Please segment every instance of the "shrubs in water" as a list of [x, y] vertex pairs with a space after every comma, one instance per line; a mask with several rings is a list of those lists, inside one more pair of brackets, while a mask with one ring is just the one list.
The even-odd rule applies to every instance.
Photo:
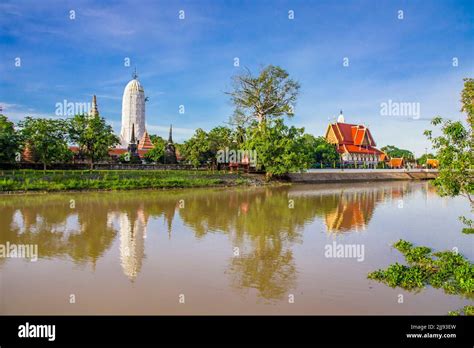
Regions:
[[442, 288], [446, 293], [451, 294], [462, 295], [470, 298], [474, 297], [474, 265], [460, 254], [453, 251], [433, 252], [429, 247], [414, 247], [412, 243], [402, 240], [398, 240], [393, 246], [405, 256], [408, 266], [396, 263], [383, 270], [379, 270], [369, 273], [368, 278], [382, 282], [392, 287], [399, 287], [409, 290], [418, 290], [427, 285], [431, 285], [435, 288]]
[[449, 310], [448, 315], [453, 316], [458, 316], [462, 315], [473, 316], [474, 314], [474, 306], [470, 305], [466, 305], [468, 306], [465, 306], [461, 309], [457, 311], [450, 311]]

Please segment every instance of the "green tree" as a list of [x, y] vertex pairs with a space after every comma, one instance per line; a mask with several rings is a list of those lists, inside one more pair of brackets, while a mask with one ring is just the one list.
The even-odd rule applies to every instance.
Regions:
[[[464, 88], [461, 94], [461, 98], [462, 106], [461, 111], [467, 113], [467, 126], [461, 121], [444, 120], [440, 117], [437, 117], [432, 120], [432, 125], [441, 127], [441, 135], [434, 137], [431, 130], [427, 130], [423, 133], [431, 140], [433, 149], [436, 150], [436, 157], [439, 161], [440, 167], [438, 177], [433, 181], [440, 195], [445, 196], [454, 196], [461, 195], [467, 197], [474, 211], [474, 177], [473, 173], [474, 153], [474, 137], [473, 133], [474, 119], [474, 79], [468, 78], [464, 80]], [[470, 227], [464, 231], [472, 233], [473, 229], [473, 221], [465, 218], [461, 216], [461, 219]]]
[[65, 121], [61, 119], [52, 119], [27, 117], [18, 124], [21, 131], [22, 138], [34, 155], [43, 166], [45, 171], [48, 164], [57, 163], [71, 160], [72, 153], [69, 149], [67, 141], [67, 126]]
[[249, 135], [245, 145], [246, 150], [255, 150], [257, 153], [257, 168], [264, 169], [268, 179], [274, 175], [280, 175], [295, 171], [300, 171], [308, 168], [312, 161], [311, 157], [312, 149], [308, 147], [303, 136], [304, 132], [304, 128], [289, 127], [285, 125], [282, 119], [276, 119], [267, 123], [266, 127], [259, 127], [255, 122], [248, 130]]
[[401, 149], [395, 146], [391, 145], [387, 145], [387, 146], [381, 148], [381, 150], [391, 157], [395, 158], [399, 158], [410, 159], [410, 160], [415, 158], [413, 153], [409, 150]]
[[246, 135], [246, 129], [242, 126], [239, 125], [235, 127], [235, 128], [232, 132], [232, 142], [237, 148], [241, 148], [244, 143], [245, 143]]
[[16, 155], [20, 150], [21, 140], [20, 134], [15, 130], [14, 123], [8, 120], [7, 116], [0, 114], [0, 163], [10, 163], [15, 161]]
[[198, 128], [193, 136], [184, 143], [182, 147], [183, 155], [189, 163], [197, 167], [205, 163], [209, 158], [211, 156], [208, 135], [205, 131], [200, 128]]
[[119, 143], [119, 138], [115, 135], [111, 126], [106, 123], [105, 119], [100, 117], [99, 115], [91, 116], [84, 114], [73, 116], [69, 123], [69, 136], [71, 141], [79, 147], [80, 154], [89, 159], [90, 161], [90, 169], [92, 170], [95, 162], [108, 157], [109, 148]]
[[340, 157], [334, 145], [327, 142], [327, 140], [323, 137], [317, 137], [317, 138], [310, 134], [304, 134], [303, 139], [304, 137], [305, 147], [309, 151], [311, 160], [311, 166], [317, 163], [332, 167], [334, 163], [339, 161]]
[[191, 138], [185, 142], [181, 149], [186, 160], [197, 167], [204, 164], [216, 165], [218, 151], [234, 146], [233, 142], [232, 131], [229, 127], [220, 126], [214, 128], [207, 133], [203, 130], [199, 128]]
[[144, 157], [146, 162], [155, 163], [161, 163], [163, 162], [165, 146], [166, 146], [166, 141], [161, 137], [157, 135], [151, 135], [150, 138], [154, 146], [154, 148], [150, 150], [146, 153]]
[[213, 167], [217, 165], [217, 157], [218, 151], [223, 150], [227, 148], [231, 148], [236, 147], [237, 144], [233, 142], [233, 134], [231, 129], [227, 127], [221, 126], [213, 128], [208, 134], [209, 148], [209, 159]]
[[283, 69], [277, 66], [269, 65], [261, 70], [258, 76], [254, 77], [248, 69], [244, 74], [238, 75], [233, 78], [233, 91], [227, 93], [235, 106], [234, 114], [230, 123], [240, 126], [246, 125], [255, 120], [260, 124], [265, 123], [266, 119], [284, 116], [290, 117], [294, 115], [294, 108], [300, 87], [299, 83], [289, 78], [289, 74]]

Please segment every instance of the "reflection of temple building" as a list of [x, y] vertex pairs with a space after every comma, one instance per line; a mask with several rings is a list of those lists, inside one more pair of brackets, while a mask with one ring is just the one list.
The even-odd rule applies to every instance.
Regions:
[[365, 213], [360, 208], [357, 203], [353, 202], [341, 202], [337, 210], [333, 211], [332, 213], [328, 213], [325, 217], [325, 220], [328, 231], [346, 231], [354, 229], [357, 231], [366, 229], [367, 222], [367, 217]]
[[352, 230], [365, 230], [375, 208], [376, 198], [376, 192], [364, 191], [360, 192], [356, 192], [348, 194], [342, 193], [338, 205], [336, 209], [325, 215], [325, 220], [328, 231], [333, 232], [340, 232]]
[[406, 188], [402, 184], [398, 184], [390, 186], [385, 190], [358, 190], [342, 191], [338, 197], [337, 202], [337, 207], [333, 209], [325, 214], [325, 224], [329, 232], [344, 232], [353, 230], [360, 231], [366, 229], [373, 215], [377, 203], [384, 200], [397, 201], [403, 199]]
[[141, 269], [144, 256], [144, 240], [146, 237], [147, 217], [145, 215], [143, 210], [139, 209], [136, 213], [128, 213], [126, 212], [114, 213], [114, 217], [118, 217], [120, 236], [120, 255], [121, 265], [124, 273], [131, 281], [135, 280]]

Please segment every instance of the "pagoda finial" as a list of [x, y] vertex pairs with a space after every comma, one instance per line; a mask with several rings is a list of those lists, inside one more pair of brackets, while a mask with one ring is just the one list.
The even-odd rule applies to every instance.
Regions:
[[169, 136], [168, 143], [173, 143], [172, 136], [172, 124], [170, 124]]
[[138, 77], [136, 68], [135, 66], [134, 71], [132, 75], [132, 78], [135, 79], [139, 78]]

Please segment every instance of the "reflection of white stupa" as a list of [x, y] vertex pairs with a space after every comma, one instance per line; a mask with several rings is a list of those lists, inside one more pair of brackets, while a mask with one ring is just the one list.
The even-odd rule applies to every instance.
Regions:
[[138, 80], [138, 76], [134, 72], [133, 78], [126, 86], [124, 90], [122, 104], [122, 125], [120, 137], [121, 145], [123, 147], [127, 147], [132, 137], [132, 127], [134, 127], [135, 134], [134, 135], [136, 139], [141, 140], [143, 135], [145, 132], [145, 100], [144, 89]]
[[129, 214], [125, 213], [120, 213], [119, 216], [120, 242], [120, 254], [121, 264], [124, 274], [132, 281], [136, 278], [141, 269], [144, 256], [144, 239], [146, 236], [146, 228], [147, 222], [143, 212], [138, 211], [138, 215], [134, 221], [131, 220]]

